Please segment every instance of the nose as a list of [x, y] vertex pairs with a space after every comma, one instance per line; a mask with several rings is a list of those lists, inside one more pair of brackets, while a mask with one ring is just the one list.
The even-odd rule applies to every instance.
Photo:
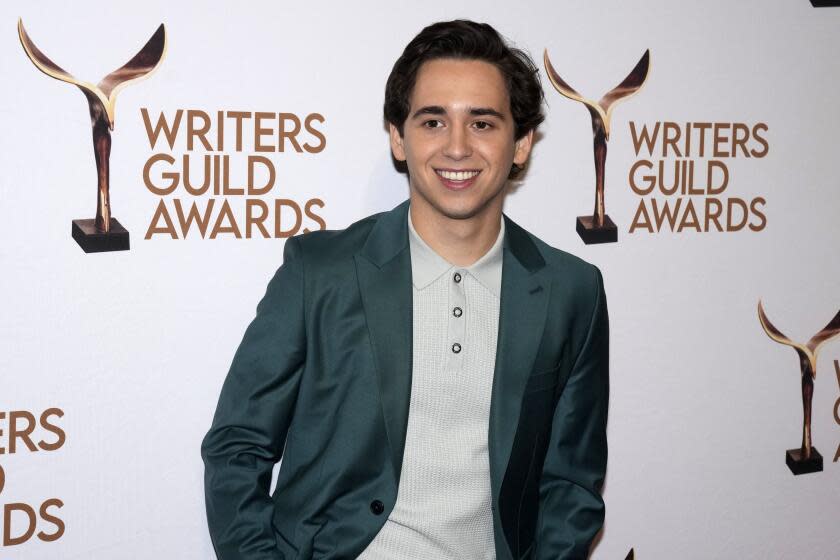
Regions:
[[444, 155], [454, 160], [460, 160], [470, 156], [472, 152], [471, 149], [470, 138], [465, 126], [457, 125], [453, 125], [450, 129], [446, 144], [443, 151]]

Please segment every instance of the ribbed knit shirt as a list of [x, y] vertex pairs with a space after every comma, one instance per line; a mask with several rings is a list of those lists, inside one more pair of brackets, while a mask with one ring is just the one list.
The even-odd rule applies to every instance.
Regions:
[[366, 560], [495, 560], [488, 449], [489, 415], [496, 354], [502, 269], [503, 218], [496, 242], [484, 255], [469, 267], [455, 267], [429, 247], [415, 230], [409, 213], [408, 219], [413, 288], [413, 355], [411, 393], [404, 454], [396, 504], [383, 527], [359, 558]]

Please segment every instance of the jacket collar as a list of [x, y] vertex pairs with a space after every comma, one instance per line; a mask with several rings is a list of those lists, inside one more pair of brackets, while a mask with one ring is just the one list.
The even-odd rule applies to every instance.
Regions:
[[[360, 253], [380, 268], [409, 246], [408, 217], [409, 200], [406, 200], [391, 210], [380, 214], [367, 239]], [[532, 274], [545, 266], [545, 261], [536, 245], [527, 232], [507, 216], [503, 214], [505, 229], [503, 248], [511, 253], [525, 269]]]
[[[355, 257], [358, 283], [369, 330], [386, 433], [392, 457], [393, 475], [399, 485], [410, 401], [412, 366], [412, 283], [407, 218], [408, 204], [407, 200], [390, 211], [379, 215], [362, 249]], [[527, 232], [505, 215], [505, 228], [499, 330], [489, 421], [488, 445], [492, 501], [498, 505], [521, 412], [523, 392], [539, 350], [549, 305], [551, 279], [541, 272], [546, 263], [535, 242]], [[503, 524], [496, 509], [496, 522]]]

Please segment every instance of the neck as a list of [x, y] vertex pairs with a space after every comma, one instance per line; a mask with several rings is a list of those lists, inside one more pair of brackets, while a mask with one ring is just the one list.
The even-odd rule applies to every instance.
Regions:
[[468, 218], [459, 219], [446, 217], [412, 192], [409, 211], [414, 228], [426, 244], [447, 261], [455, 265], [464, 267], [472, 265], [492, 247], [499, 234], [503, 198], [499, 196], [477, 214]]

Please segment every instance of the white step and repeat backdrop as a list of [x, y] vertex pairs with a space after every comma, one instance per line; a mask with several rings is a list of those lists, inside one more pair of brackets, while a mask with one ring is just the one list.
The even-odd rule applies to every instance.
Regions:
[[[823, 471], [794, 476], [785, 463], [784, 452], [800, 444], [802, 421], [799, 360], [794, 349], [772, 341], [756, 315], [759, 298], [774, 325], [794, 341], [805, 343], [840, 311], [840, 182], [837, 171], [840, 117], [840, 8], [814, 8], [808, 0], [600, 1], [482, 2], [160, 2], [4, 2], [0, 10], [2, 150], [0, 188], [0, 559], [212, 559], [205, 519], [199, 443], [209, 425], [226, 369], [271, 275], [281, 261], [285, 237], [313, 229], [343, 227], [368, 214], [392, 208], [407, 196], [407, 179], [393, 168], [381, 116], [384, 82], [393, 63], [411, 37], [430, 22], [460, 17], [489, 22], [536, 59], [547, 94], [546, 118], [524, 182], [506, 199], [506, 213], [549, 243], [597, 264], [604, 274], [611, 312], [611, 396], [606, 526], [591, 556], [598, 560], [623, 559], [633, 547], [638, 559], [840, 558], [840, 336], [824, 343], [819, 351], [813, 400], [813, 442], [824, 458]], [[154, 75], [119, 92], [110, 161], [112, 212], [131, 235], [131, 250], [86, 255], [70, 235], [71, 220], [95, 215], [96, 176], [87, 103], [76, 87], [42, 75], [26, 56], [16, 33], [19, 17], [39, 49], [74, 76], [92, 83], [127, 61], [164, 22], [168, 52]], [[583, 106], [560, 95], [547, 79], [541, 58], [545, 48], [560, 76], [585, 96], [597, 99], [621, 80], [649, 48], [651, 71], [642, 91], [614, 108], [606, 167], [606, 209], [619, 230], [617, 243], [585, 245], [575, 232], [575, 218], [593, 211], [594, 173], [590, 116]]]

